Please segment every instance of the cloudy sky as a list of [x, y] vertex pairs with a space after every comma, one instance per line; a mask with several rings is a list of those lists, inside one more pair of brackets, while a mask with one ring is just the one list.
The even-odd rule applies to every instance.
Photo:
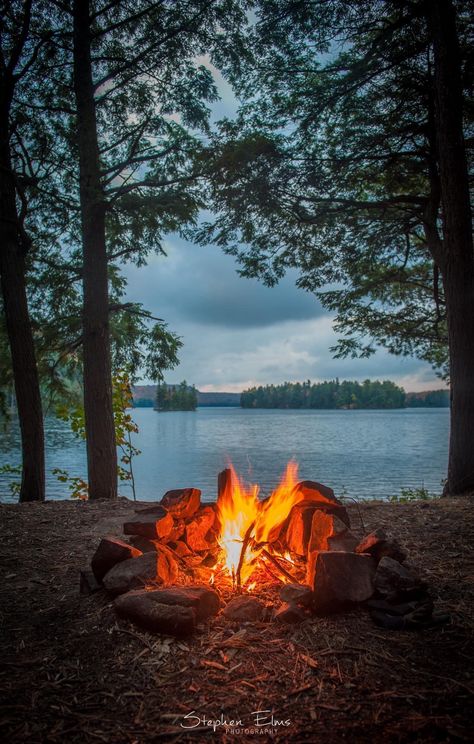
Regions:
[[315, 296], [295, 287], [296, 273], [288, 274], [277, 287], [267, 288], [257, 281], [238, 277], [236, 261], [214, 246], [198, 247], [173, 237], [166, 241], [167, 257], [151, 256], [147, 267], [127, 267], [128, 299], [140, 302], [155, 315], [164, 319], [172, 330], [181, 336], [184, 343], [180, 366], [166, 375], [167, 382], [174, 383], [185, 379], [203, 391], [240, 391], [249, 385], [304, 380], [318, 381], [338, 377], [342, 379], [391, 379], [411, 391], [443, 387], [428, 365], [415, 359], [394, 357], [381, 350], [368, 360], [334, 360], [329, 350], [337, 338], [332, 328], [332, 318], [320, 305]]

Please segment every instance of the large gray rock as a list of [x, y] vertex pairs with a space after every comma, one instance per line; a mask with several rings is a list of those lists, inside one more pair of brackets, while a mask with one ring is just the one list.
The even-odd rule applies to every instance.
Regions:
[[314, 593], [313, 608], [316, 614], [329, 614], [340, 611], [349, 605], [366, 601], [372, 596], [374, 589], [375, 563], [371, 556], [345, 552], [322, 551], [310, 553], [307, 568], [307, 583], [312, 589]]
[[299, 584], [289, 583], [291, 584], [284, 584], [279, 591], [279, 595], [282, 600], [287, 603], [299, 605], [303, 607], [308, 607], [312, 604], [313, 596], [312, 590], [308, 586]]
[[301, 622], [307, 618], [306, 614], [301, 608], [294, 604], [285, 602], [280, 605], [281, 606], [274, 611], [274, 620], [281, 623], [294, 624]]
[[138, 557], [121, 562], [112, 568], [103, 578], [103, 583], [106, 589], [113, 595], [123, 594], [133, 589], [142, 587], [152, 582], [167, 584], [176, 580], [178, 571], [176, 563], [171, 553], [163, 547], [157, 552], [148, 552]]
[[233, 598], [224, 609], [223, 613], [226, 618], [230, 620], [244, 622], [260, 620], [262, 618], [265, 607], [261, 601], [253, 597], [249, 597], [248, 595], [244, 595]]
[[173, 518], [164, 507], [158, 507], [151, 512], [141, 513], [124, 524], [124, 534], [131, 535], [139, 535], [153, 540], [165, 538], [172, 532], [174, 526], [174, 522]]
[[198, 511], [200, 504], [201, 490], [194, 488], [185, 488], [167, 491], [160, 502], [176, 519], [185, 519], [193, 516]]
[[91, 561], [91, 569], [97, 581], [101, 582], [103, 578], [113, 566], [121, 562], [140, 556], [142, 551], [118, 538], [111, 536], [102, 538], [96, 551]]
[[425, 588], [425, 584], [421, 581], [420, 577], [394, 559], [385, 555], [379, 562], [375, 576], [375, 589], [382, 595], [392, 598], [416, 592]]
[[218, 613], [220, 606], [220, 601], [218, 593], [207, 586], [193, 585], [185, 586], [173, 586], [162, 588], [147, 592], [148, 598], [155, 602], [171, 606], [191, 607], [195, 611], [197, 622], [203, 621]]
[[153, 598], [154, 592], [132, 591], [117, 598], [114, 603], [116, 611], [118, 615], [153, 633], [161, 633], [176, 636], [184, 636], [189, 635], [194, 631], [197, 622], [196, 611], [192, 606], [172, 605], [159, 602]]

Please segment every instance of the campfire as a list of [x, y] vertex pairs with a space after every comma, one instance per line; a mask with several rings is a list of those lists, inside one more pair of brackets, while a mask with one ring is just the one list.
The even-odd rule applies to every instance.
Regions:
[[[348, 512], [331, 488], [313, 481], [298, 481], [298, 465], [290, 461], [277, 488], [267, 498], [260, 498], [258, 485], [246, 485], [231, 466], [218, 475], [217, 501], [201, 503], [200, 489], [187, 488], [168, 491], [158, 503], [136, 509], [136, 515], [122, 526], [128, 541], [113, 536], [103, 537], [91, 562], [91, 571], [81, 572], [81, 592], [88, 593], [104, 588], [115, 598], [115, 609], [119, 615], [151, 631], [183, 635], [192, 632], [199, 623], [218, 613], [224, 603], [223, 615], [231, 621], [242, 622], [270, 619], [290, 623], [303, 621], [312, 615], [330, 614], [361, 603], [367, 603], [375, 620], [389, 627], [397, 627], [421, 607], [427, 618], [432, 620], [432, 604], [424, 584], [413, 570], [403, 565], [407, 555], [397, 542], [378, 529], [360, 541], [352, 532]], [[269, 588], [279, 599], [279, 606], [268, 600]]]

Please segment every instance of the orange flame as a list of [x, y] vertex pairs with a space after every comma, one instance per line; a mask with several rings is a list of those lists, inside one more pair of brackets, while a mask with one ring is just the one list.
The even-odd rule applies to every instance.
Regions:
[[267, 500], [263, 502], [258, 501], [259, 486], [255, 485], [244, 486], [231, 465], [231, 476], [224, 489], [219, 493], [217, 501], [217, 511], [220, 527], [218, 540], [223, 552], [223, 561], [230, 575], [235, 579], [241, 557], [243, 543], [246, 537], [252, 538], [245, 551], [240, 572], [242, 586], [248, 580], [254, 570], [256, 560], [260, 552], [259, 543], [265, 543], [274, 537], [287, 517], [293, 505], [302, 500], [302, 495], [296, 490], [298, 466], [295, 462], [289, 462], [279, 485]]

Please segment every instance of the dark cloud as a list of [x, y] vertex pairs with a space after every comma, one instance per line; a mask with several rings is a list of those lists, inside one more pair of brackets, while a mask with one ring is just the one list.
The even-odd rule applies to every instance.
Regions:
[[225, 255], [220, 249], [213, 247], [197, 247], [174, 238], [169, 244], [168, 257], [152, 257], [146, 269], [127, 268], [129, 283], [129, 297], [139, 299], [152, 312], [173, 322], [178, 320], [198, 322], [204, 325], [220, 326], [233, 329], [271, 326], [287, 320], [300, 320], [320, 317], [324, 312], [315, 297], [295, 287], [296, 273], [290, 272], [277, 287], [267, 288], [258, 281], [242, 278], [236, 273], [237, 266], [233, 257]]
[[443, 387], [428, 365], [412, 358], [394, 357], [382, 349], [369, 359], [334, 360], [330, 351], [336, 340], [330, 315], [324, 311], [314, 297], [295, 287], [295, 274], [287, 276], [279, 286], [270, 289], [255, 281], [238, 277], [234, 259], [213, 247], [201, 248], [173, 238], [168, 242], [168, 257], [151, 256], [148, 267], [125, 267], [129, 283], [128, 299], [141, 302], [156, 315], [166, 320], [172, 330], [180, 335], [184, 343], [178, 368], [167, 374], [167, 382], [176, 382], [186, 378], [200, 389], [241, 390], [251, 385], [310, 379], [315, 381], [337, 377], [341, 379], [391, 379], [409, 390]]

